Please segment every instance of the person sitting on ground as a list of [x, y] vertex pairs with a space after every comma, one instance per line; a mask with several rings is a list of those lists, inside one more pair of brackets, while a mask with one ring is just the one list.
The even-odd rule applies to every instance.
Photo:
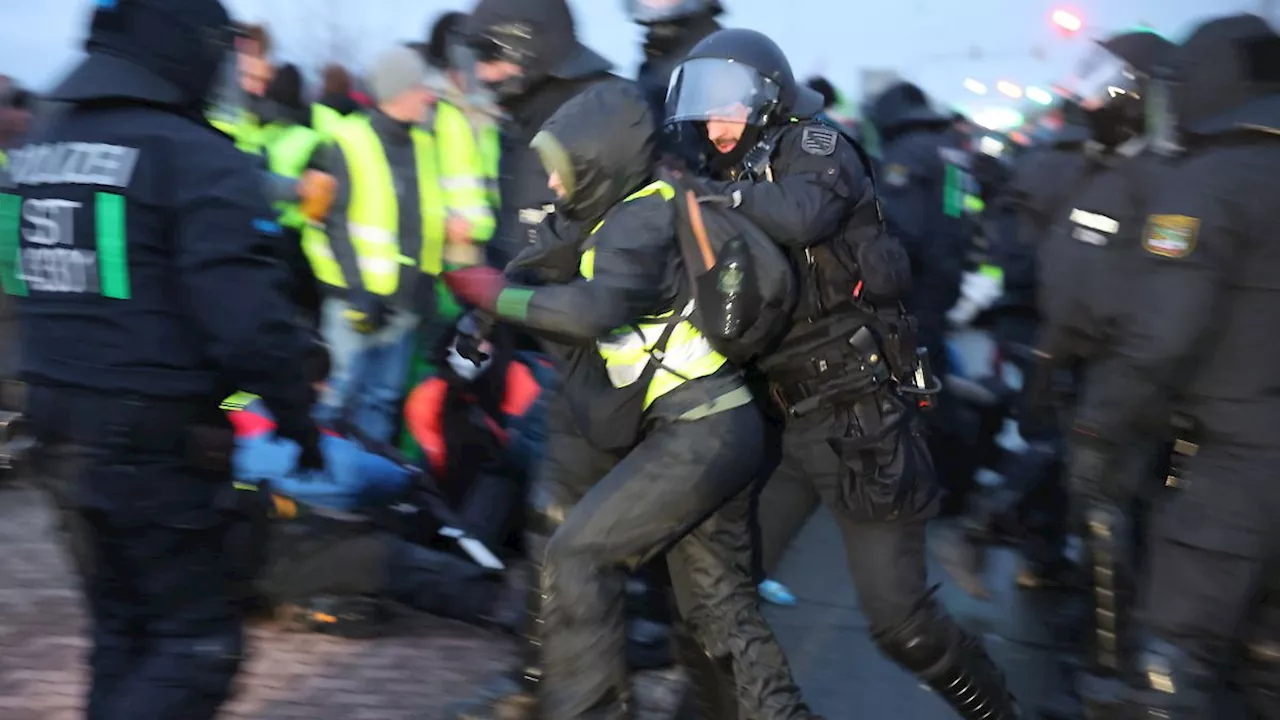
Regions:
[[433, 359], [438, 372], [412, 389], [405, 406], [405, 425], [425, 455], [427, 467], [457, 511], [468, 533], [490, 546], [517, 549], [509, 541], [516, 535], [514, 522], [522, 505], [529, 478], [540, 458], [545, 441], [543, 423], [545, 412], [544, 391], [556, 383], [554, 371], [547, 360], [533, 353], [517, 352], [510, 328], [500, 325], [489, 328], [472, 313], [459, 319], [453, 336]]
[[[240, 393], [222, 403], [236, 432], [235, 475], [237, 482], [265, 489], [273, 495], [273, 518], [264, 567], [254, 589], [289, 625], [358, 638], [376, 633], [385, 624], [385, 601], [394, 601], [419, 611], [511, 631], [520, 617], [520, 607], [510, 604], [502, 575], [456, 555], [431, 549], [392, 531], [392, 525], [378, 520], [380, 510], [399, 503], [413, 487], [415, 473], [391, 459], [370, 452], [358, 442], [324, 428], [320, 447], [326, 461], [325, 471], [296, 472], [297, 444], [276, 435], [274, 420], [258, 398]], [[313, 379], [328, 377], [328, 350], [318, 343], [307, 371]]]

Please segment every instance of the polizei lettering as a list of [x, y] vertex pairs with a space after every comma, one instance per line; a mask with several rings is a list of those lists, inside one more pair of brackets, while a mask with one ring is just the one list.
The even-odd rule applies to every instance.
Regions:
[[102, 186], [124, 188], [129, 185], [140, 152], [136, 148], [99, 143], [67, 142], [62, 143], [27, 145], [11, 153], [9, 170], [12, 183], [29, 186], [62, 184]]

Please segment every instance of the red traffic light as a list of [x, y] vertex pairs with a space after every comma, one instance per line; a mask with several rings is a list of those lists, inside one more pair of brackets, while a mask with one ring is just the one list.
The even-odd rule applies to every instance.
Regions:
[[1075, 33], [1082, 29], [1083, 22], [1079, 16], [1067, 10], [1060, 9], [1054, 11], [1052, 15], [1052, 22], [1057, 26], [1068, 33]]

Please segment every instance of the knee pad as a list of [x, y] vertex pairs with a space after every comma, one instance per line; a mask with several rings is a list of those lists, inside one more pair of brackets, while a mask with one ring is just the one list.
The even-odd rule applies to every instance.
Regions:
[[954, 653], [964, 640], [963, 632], [947, 617], [940, 612], [932, 597], [926, 597], [917, 604], [910, 614], [898, 623], [872, 632], [872, 637], [876, 645], [885, 655], [905, 669], [924, 679], [928, 679], [952, 663]]

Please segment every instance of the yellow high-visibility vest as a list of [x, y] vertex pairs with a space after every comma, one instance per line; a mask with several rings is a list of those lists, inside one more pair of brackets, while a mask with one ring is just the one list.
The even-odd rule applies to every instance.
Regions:
[[[403, 255], [400, 248], [399, 207], [393, 175], [383, 147], [366, 114], [357, 112], [332, 127], [331, 136], [341, 150], [348, 169], [350, 201], [347, 210], [347, 230], [355, 250], [364, 287], [374, 294], [388, 297], [397, 291], [401, 267], [415, 266], [427, 274], [436, 275], [442, 271], [445, 230], [445, 205], [437, 173], [436, 140], [428, 133], [416, 128], [409, 130], [415, 154], [422, 227], [421, 251], [418, 258]], [[324, 228], [316, 223], [309, 223], [303, 231], [302, 245], [318, 281], [334, 287], [347, 288], [347, 282], [329, 244]]]
[[440, 178], [448, 211], [466, 219], [471, 224], [473, 240], [483, 242], [492, 238], [495, 222], [493, 208], [490, 203], [484, 169], [484, 165], [476, 132], [466, 115], [454, 105], [441, 100], [436, 107], [434, 130], [438, 142], [440, 166]]
[[[322, 140], [322, 135], [310, 128], [299, 125], [283, 125], [271, 124], [262, 129], [263, 146], [266, 152], [268, 167], [271, 172], [291, 178], [300, 178], [316, 149]], [[307, 220], [296, 203], [277, 202], [274, 207], [280, 211], [279, 222], [284, 226], [300, 230], [307, 224]]]
[[[655, 372], [645, 396], [644, 407], [648, 408], [653, 401], [678, 387], [687, 380], [708, 376], [716, 372], [728, 362], [727, 358], [715, 351], [700, 331], [687, 319], [682, 319], [672, 332], [662, 353], [662, 364]], [[616, 387], [625, 387], [638, 381], [651, 361], [656, 362], [653, 356], [654, 347], [667, 327], [674, 310], [655, 316], [643, 318], [634, 325], [615, 330], [608, 338], [597, 341], [597, 348], [604, 360], [611, 383]], [[658, 193], [668, 202], [675, 197], [675, 190], [665, 182], [657, 181], [628, 196], [623, 202], [628, 202]], [[589, 281], [594, 277], [595, 248], [591, 247], [581, 256], [579, 270], [581, 276]], [[692, 309], [692, 301], [678, 312], [686, 317]], [[593, 236], [605, 224], [602, 220], [592, 231]]]

